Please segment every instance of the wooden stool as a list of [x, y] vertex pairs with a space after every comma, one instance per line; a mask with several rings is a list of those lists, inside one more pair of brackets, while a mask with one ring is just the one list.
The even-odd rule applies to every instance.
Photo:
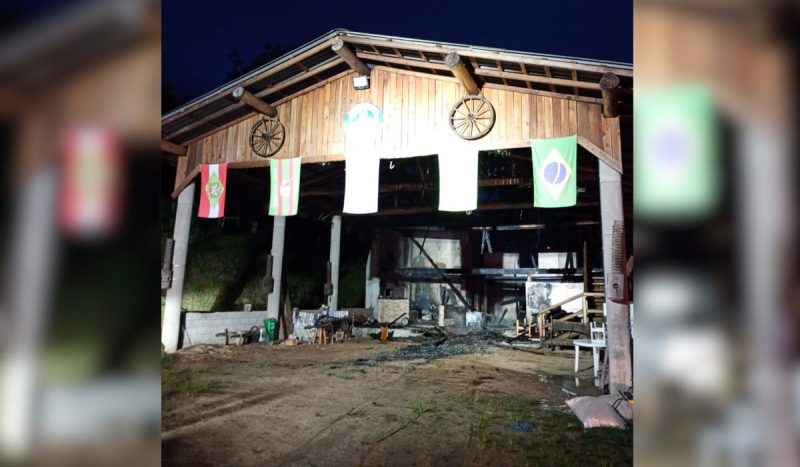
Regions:
[[320, 327], [315, 329], [315, 333], [314, 342], [315, 344], [319, 343], [320, 344], [327, 344], [327, 332], [325, 328], [324, 327]]

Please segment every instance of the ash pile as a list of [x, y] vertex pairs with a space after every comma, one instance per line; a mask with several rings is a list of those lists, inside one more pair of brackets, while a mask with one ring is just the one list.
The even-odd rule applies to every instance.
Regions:
[[409, 360], [418, 359], [432, 360], [465, 354], [486, 354], [494, 352], [497, 345], [504, 340], [504, 336], [500, 333], [488, 330], [472, 331], [461, 335], [447, 334], [440, 329], [438, 335], [434, 334], [426, 337], [424, 342], [398, 349], [390, 353], [377, 357], [375, 361]]

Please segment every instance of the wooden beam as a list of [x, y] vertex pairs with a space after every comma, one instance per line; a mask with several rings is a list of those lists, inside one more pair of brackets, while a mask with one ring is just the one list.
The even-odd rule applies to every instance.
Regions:
[[[569, 59], [558, 59], [547, 57], [540, 57], [503, 51], [473, 49], [475, 48], [455, 47], [448, 45], [448, 50], [457, 52], [464, 57], [473, 57], [491, 60], [500, 60], [515, 63], [523, 63], [527, 65], [546, 66], [569, 69], [575, 69], [589, 72], [602, 73], [610, 71], [620, 76], [633, 77], [633, 68], [591, 64]], [[446, 53], [444, 44], [421, 43], [416, 41], [406, 41], [395, 38], [377, 38], [373, 37], [367, 38], [350, 35], [343, 34], [349, 43], [388, 47], [399, 47], [411, 50], [434, 53]]]
[[[294, 76], [273, 86], [269, 86], [255, 95], [259, 98], [281, 91], [285, 88], [291, 86], [312, 76], [312, 74], [317, 74], [341, 63], [337, 59], [332, 59], [311, 69], [309, 73], [302, 73]], [[216, 119], [241, 108], [245, 105], [241, 102], [237, 102], [218, 111], [202, 119], [178, 129], [164, 137], [164, 139], [171, 139], [179, 135], [187, 132], [202, 124]], [[250, 117], [250, 115], [246, 115], [242, 117], [220, 125], [208, 132], [221, 130]], [[185, 142], [187, 144], [206, 137], [208, 133], [204, 133]], [[314, 87], [312, 86], [298, 92], [303, 94]], [[275, 103], [275, 106], [289, 99], [283, 98]], [[321, 84], [317, 82], [314, 86]]]
[[201, 100], [172, 113], [167, 117], [162, 119], [162, 126], [173, 121], [182, 116], [210, 104], [214, 101], [228, 98], [233, 88], [239, 86], [246, 87], [256, 82], [273, 75], [285, 69], [293, 66], [311, 56], [327, 48], [329, 43], [325, 42], [292, 57], [284, 62], [262, 72], [253, 72], [252, 76], [240, 81], [234, 85], [234, 82], [222, 89], [217, 93], [207, 99]]
[[202, 164], [198, 164], [192, 171], [178, 183], [175, 188], [171, 195], [172, 199], [177, 199], [180, 194], [186, 186], [190, 184], [200, 172]]
[[500, 84], [490, 83], [486, 82], [483, 87], [486, 88], [496, 89], [515, 92], [553, 97], [567, 100], [571, 100], [596, 104], [602, 104], [602, 99], [577, 95], [557, 93], [535, 89], [530, 89], [513, 86], [508, 86]]
[[[548, 78], [553, 79], [550, 67], [544, 67], [545, 75]], [[550, 82], [549, 87], [552, 92], [556, 92], [555, 84], [551, 83]]]
[[474, 69], [475, 75], [485, 76], [522, 81], [526, 81], [563, 86], [569, 86], [595, 90], [601, 90], [599, 83], [580, 81], [574, 81], [569, 79], [551, 78], [544, 76], [531, 75], [527, 74], [501, 71], [496, 71], [479, 68]]
[[270, 117], [276, 117], [278, 113], [277, 109], [263, 101], [242, 87], [237, 87], [232, 93], [233, 98], [259, 112]]
[[[379, 186], [379, 193], [386, 193], [407, 192], [429, 190], [433, 190], [438, 188], [440, 184], [433, 182], [412, 182], [406, 183], [387, 184]], [[520, 187], [531, 187], [531, 178], [524, 178], [512, 177], [510, 178], [501, 178], [483, 179], [478, 181], [478, 186], [483, 187], [505, 187], [509, 186]], [[315, 189], [311, 188], [300, 191], [300, 196], [322, 196], [339, 195], [344, 194], [344, 188], [327, 188]], [[418, 162], [422, 158], [416, 158]]]
[[623, 173], [621, 161], [617, 160], [607, 153], [604, 150], [597, 146], [585, 137], [578, 135], [578, 143], [586, 149], [592, 154], [609, 165], [615, 170], [621, 174]]
[[426, 72], [411, 71], [403, 69], [382, 65], [376, 65], [374, 69], [381, 69], [393, 73], [403, 74], [405, 75], [430, 79], [433, 78], [440, 80], [456, 83], [459, 83], [458, 79], [452, 76], [449, 72], [449, 68], [446, 68], [448, 72], [447, 76], [440, 75], [434, 76]]
[[611, 72], [607, 72], [602, 77], [599, 84], [601, 91], [602, 89], [603, 109], [603, 116], [607, 118], [613, 118], [619, 116], [618, 103], [618, 99], [620, 80], [618, 76]]
[[332, 50], [355, 71], [362, 75], [370, 75], [370, 70], [353, 52], [345, 43], [341, 38], [338, 38], [333, 41]]
[[[520, 67], [521, 67], [523, 73], [527, 75], [528, 73], [527, 69], [524, 63], [520, 63]], [[529, 81], [525, 81], [526, 86], [528, 89], [532, 89], [532, 87]]]
[[[305, 65], [302, 63], [298, 63], [298, 67], [307, 73], [309, 72], [309, 68]], [[321, 82], [322, 80], [318, 75], [314, 74], [310, 75], [318, 82]]]
[[[272, 106], [278, 106], [301, 95], [323, 86], [344, 76], [355, 73], [351, 70], [348, 69], [322, 81], [306, 88], [300, 90], [290, 95], [283, 97], [279, 100], [274, 102]], [[251, 118], [250, 113], [241, 117], [237, 118], [219, 126], [216, 131], [222, 130], [229, 127]], [[203, 139], [210, 135], [207, 133], [192, 138], [184, 143], [186, 144], [190, 144]], [[223, 113], [227, 111], [227, 109], [223, 109]], [[238, 106], [242, 104], [235, 104]], [[182, 133], [184, 131], [178, 130]]]
[[[410, 207], [385, 208], [380, 210], [374, 214], [381, 215], [402, 215], [426, 213], [436, 213], [458, 215], [460, 213], [451, 213], [439, 211], [437, 206], [408, 206]], [[531, 209], [535, 209], [532, 202], [522, 202], [520, 203], [489, 203], [479, 204], [476, 209], [478, 211], [506, 210]], [[594, 207], [599, 206], [599, 202], [578, 202], [575, 207]]]
[[171, 142], [167, 141], [161, 141], [161, 147], [162, 151], [179, 156], [187, 156], [188, 149], [186, 146], [175, 144]]
[[480, 89], [465, 63], [457, 52], [449, 52], [446, 56], [444, 61], [446, 65], [470, 95], [476, 95], [480, 93]]
[[402, 65], [407, 67], [412, 66], [420, 68], [426, 68], [436, 70], [441, 70], [446, 71], [451, 70], [446, 65], [404, 58], [400, 58], [396, 57], [379, 54], [375, 54], [366, 52], [357, 52], [356, 56], [362, 59]]
[[[571, 73], [573, 81], [578, 81], [577, 70], [571, 70]], [[573, 92], [575, 96], [579, 95], [579, 91], [577, 87], [573, 86]]]
[[[504, 72], [502, 65], [500, 61], [501, 60], [496, 60], [497, 71], [500, 72]], [[475, 60], [473, 66], [476, 69], [480, 68], [477, 64], [477, 60]], [[505, 78], [501, 78], [504, 85], [508, 85], [508, 84]]]
[[[392, 49], [396, 54], [398, 58], [405, 59], [405, 58], [400, 51], [396, 48], [392, 48]], [[411, 70], [410, 66], [406, 64], [406, 68], [409, 70]]]

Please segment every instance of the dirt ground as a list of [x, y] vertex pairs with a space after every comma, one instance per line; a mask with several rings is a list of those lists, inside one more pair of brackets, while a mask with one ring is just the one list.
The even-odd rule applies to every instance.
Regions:
[[303, 345], [290, 347], [258, 344], [241, 347], [203, 347], [179, 352], [162, 364], [162, 460], [164, 465], [398, 466], [485, 465], [628, 465], [632, 463], [632, 431], [612, 429], [585, 429], [564, 405], [571, 396], [561, 388], [580, 394], [594, 394], [590, 352], [582, 356], [576, 388], [572, 352], [534, 353], [494, 347], [488, 353], [459, 355], [435, 360], [398, 360], [374, 362], [370, 359], [413, 343], [399, 342], [382, 343], [369, 339], [357, 339], [328, 346]]

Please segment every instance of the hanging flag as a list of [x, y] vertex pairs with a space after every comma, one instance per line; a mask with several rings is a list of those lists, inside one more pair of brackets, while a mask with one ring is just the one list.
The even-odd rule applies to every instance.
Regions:
[[439, 165], [439, 211], [471, 211], [477, 209], [478, 179], [478, 151], [464, 145], [454, 145], [442, 150], [438, 155]]
[[123, 163], [117, 136], [110, 129], [97, 126], [89, 125], [70, 129], [63, 137], [60, 155], [60, 169], [59, 218], [62, 231], [69, 236], [94, 238], [107, 236], [115, 232], [121, 222], [120, 208], [124, 179]]
[[380, 135], [383, 118], [380, 108], [370, 103], [365, 102], [356, 105], [350, 109], [344, 117], [345, 137], [345, 160], [346, 164], [344, 212], [354, 214], [375, 213], [378, 209], [379, 174], [380, 168], [380, 158], [376, 151], [377, 142]]
[[226, 163], [218, 164], [203, 164], [201, 167], [201, 191], [198, 217], [205, 218], [220, 218], [224, 217], [225, 198], [227, 167]]
[[634, 165], [636, 169], [633, 198], [636, 215], [648, 219], [678, 223], [710, 216], [719, 205], [721, 188], [721, 170], [719, 146], [719, 123], [712, 90], [703, 84], [684, 83], [638, 89], [634, 98], [634, 111], [636, 118], [634, 129]]
[[533, 173], [534, 206], [545, 208], [567, 207], [576, 205], [577, 186], [576, 181], [577, 135], [567, 137], [535, 140], [531, 141], [532, 151]]
[[270, 165], [271, 185], [270, 194], [269, 215], [276, 216], [292, 216], [298, 213], [300, 179], [301, 169], [301, 157], [284, 159], [275, 159], [271, 160]]

